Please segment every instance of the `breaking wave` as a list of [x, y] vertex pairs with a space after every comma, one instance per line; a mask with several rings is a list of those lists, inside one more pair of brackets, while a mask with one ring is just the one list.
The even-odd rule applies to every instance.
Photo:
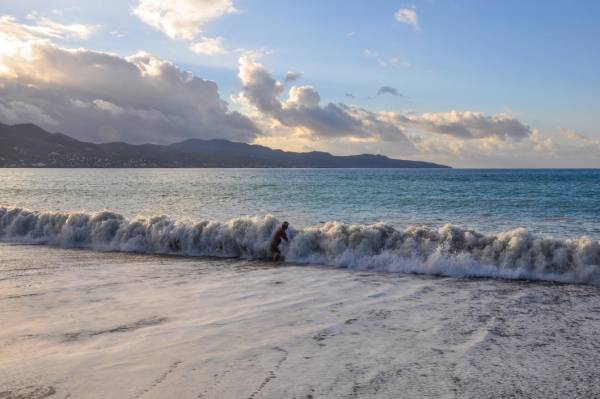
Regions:
[[[464, 277], [468, 276], [537, 280], [600, 285], [600, 243], [586, 236], [571, 240], [535, 237], [522, 228], [488, 236], [449, 224], [437, 229], [415, 227], [399, 230], [385, 223], [366, 225], [352, 225], [329, 221], [324, 225], [289, 231], [290, 241], [283, 244], [282, 250], [288, 262], [316, 264], [382, 271]], [[226, 222], [212, 221], [191, 222], [173, 220], [166, 216], [129, 219], [113, 212], [85, 213], [37, 212], [19, 208], [0, 207], [0, 241], [48, 245], [69, 248], [195, 256], [230, 257], [248, 259], [268, 259], [270, 239], [280, 222], [272, 216], [238, 218]]]

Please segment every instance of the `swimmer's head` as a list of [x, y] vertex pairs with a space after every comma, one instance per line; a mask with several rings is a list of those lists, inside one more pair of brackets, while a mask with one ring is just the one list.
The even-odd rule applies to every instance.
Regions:
[[282, 225], [282, 227], [285, 231], [289, 226], [289, 223], [286, 221], [284, 221]]

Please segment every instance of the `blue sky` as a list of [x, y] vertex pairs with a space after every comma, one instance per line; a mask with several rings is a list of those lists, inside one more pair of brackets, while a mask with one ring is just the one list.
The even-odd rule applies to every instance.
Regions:
[[[234, 110], [250, 115], [241, 99], [240, 58], [247, 53], [276, 80], [283, 80], [288, 71], [303, 72], [295, 85], [310, 85], [320, 96], [321, 104], [342, 103], [375, 112], [390, 112], [405, 115], [440, 114], [452, 111], [480, 113], [484, 115], [508, 115], [528, 127], [536, 136], [534, 146], [549, 138], [555, 147], [565, 140], [571, 160], [557, 158], [558, 150], [530, 165], [517, 163], [508, 156], [492, 162], [493, 166], [587, 166], [600, 152], [589, 154], [585, 164], [573, 163], [573, 137], [585, 137], [588, 145], [599, 145], [600, 72], [600, 3], [592, 1], [573, 2], [467, 1], [283, 1], [251, 0], [230, 1], [236, 12], [227, 12], [203, 22], [193, 38], [169, 38], [169, 33], [152, 26], [133, 12], [139, 1], [7, 1], [0, 4], [0, 14], [14, 17], [19, 24], [35, 24], [42, 17], [64, 25], [79, 24], [98, 26], [97, 32], [82, 40], [51, 39], [58, 46], [109, 52], [125, 57], [143, 50], [199, 77], [216, 81], [221, 98]], [[349, 152], [360, 150], [355, 140], [327, 135], [326, 140], [307, 139], [297, 131], [286, 135], [278, 133], [257, 142], [289, 149], [335, 149], [346, 143]], [[225, 53], [200, 55], [190, 50], [190, 45], [204, 38], [219, 38]], [[273, 119], [284, 128], [310, 130], [312, 125], [274, 116], [273, 110], [261, 109], [260, 113]], [[417, 20], [416, 24], [399, 21], [394, 15], [400, 10], [413, 10]], [[395, 88], [402, 96], [375, 94], [382, 85]], [[369, 138], [363, 147], [380, 153], [389, 145], [378, 146]], [[428, 129], [422, 123], [412, 122], [405, 135]], [[430, 153], [435, 160], [451, 161], [451, 155]], [[412, 158], [431, 158], [421, 147]], [[475, 159], [458, 165], [477, 166], [486, 160]], [[393, 156], [402, 155], [403, 151], [386, 151]], [[287, 89], [278, 96], [285, 103]]]

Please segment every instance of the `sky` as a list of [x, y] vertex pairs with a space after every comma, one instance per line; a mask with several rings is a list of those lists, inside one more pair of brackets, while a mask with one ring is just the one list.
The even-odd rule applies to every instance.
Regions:
[[66, 133], [78, 139], [96, 142], [118, 141], [167, 144], [190, 138], [219, 138], [254, 143], [292, 151], [322, 150], [336, 154], [377, 153], [397, 158], [433, 161], [457, 167], [600, 167], [600, 1], [546, 2], [450, 0], [394, 1], [156, 0], [81, 1], [67, 0], [1, 0], [0, 5], [0, 122], [8, 124], [33, 122], [50, 131]]

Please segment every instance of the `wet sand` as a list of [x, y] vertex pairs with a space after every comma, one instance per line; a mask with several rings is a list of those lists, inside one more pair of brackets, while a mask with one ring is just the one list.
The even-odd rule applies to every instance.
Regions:
[[0, 398], [495, 398], [539, 398], [592, 397], [600, 395], [600, 289], [589, 286], [481, 279], [461, 279], [350, 271], [342, 269], [302, 266], [278, 266], [256, 262], [169, 257], [56, 249], [46, 247], [0, 244]]

